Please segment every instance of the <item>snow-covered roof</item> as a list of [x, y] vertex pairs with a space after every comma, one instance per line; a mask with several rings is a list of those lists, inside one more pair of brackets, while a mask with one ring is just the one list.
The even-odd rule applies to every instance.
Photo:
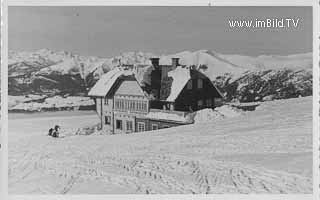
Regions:
[[183, 89], [186, 84], [190, 79], [191, 78], [190, 73], [190, 69], [185, 67], [179, 66], [177, 68], [173, 70], [168, 72], [168, 76], [172, 78], [173, 80], [171, 87], [170, 95], [167, 97], [166, 101], [170, 101], [171, 102], [175, 101], [175, 100]]
[[[153, 71], [153, 66], [146, 65], [142, 67], [133, 67], [133, 69], [125, 69], [117, 67], [105, 74], [101, 76], [99, 80], [90, 91], [88, 94], [90, 96], [103, 96], [107, 95], [109, 91], [112, 87], [118, 78], [122, 76], [131, 76], [131, 75], [135, 77], [138, 83], [143, 90], [147, 98], [153, 99], [152, 93], [144, 88], [144, 83], [151, 83], [150, 76], [152, 69]], [[161, 90], [163, 91], [163, 95], [158, 99], [162, 101], [174, 102], [177, 98], [187, 83], [191, 78], [191, 72], [190, 67], [181, 66], [177, 66], [174, 70], [169, 71], [167, 75], [171, 78], [167, 86], [161, 86]], [[216, 89], [221, 97], [223, 96], [216, 87], [211, 83]], [[167, 90], [168, 86], [171, 89]]]
[[133, 72], [129, 70], [123, 70], [119, 68], [114, 68], [114, 69], [103, 75], [101, 77], [98, 81], [92, 88], [89, 92], [88, 95], [91, 96], [105, 96], [109, 91], [119, 77], [124, 76], [128, 76], [133, 75]]

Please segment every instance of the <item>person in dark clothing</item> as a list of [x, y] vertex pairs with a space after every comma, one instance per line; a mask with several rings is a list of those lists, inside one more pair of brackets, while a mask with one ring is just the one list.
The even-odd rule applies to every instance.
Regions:
[[59, 137], [59, 133], [60, 127], [61, 126], [57, 125], [54, 127], [54, 130], [52, 134], [53, 137]]
[[52, 128], [50, 128], [48, 132], [48, 136], [52, 136], [54, 129]]

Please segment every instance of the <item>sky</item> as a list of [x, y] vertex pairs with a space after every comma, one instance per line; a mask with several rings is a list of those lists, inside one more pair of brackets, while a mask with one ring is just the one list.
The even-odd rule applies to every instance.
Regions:
[[[24, 51], [34, 51], [45, 48], [58, 51], [62, 50], [88, 56], [112, 57], [124, 52], [133, 51], [151, 52], [158, 54], [170, 54], [187, 50], [192, 51], [206, 49], [225, 54], [237, 54], [253, 56], [262, 55], [283, 55], [312, 52], [312, 7], [306, 7], [185, 7], [114, 7], [110, 6], [98, 7], [87, 6], [77, 7], [70, 6], [58, 7], [47, 6], [43, 7], [28, 7], [9, 7], [8, 16], [8, 40], [9, 50]], [[230, 28], [228, 20], [263, 20], [268, 19], [279, 19], [288, 18], [299, 19], [299, 23], [297, 28], [241, 28]]]

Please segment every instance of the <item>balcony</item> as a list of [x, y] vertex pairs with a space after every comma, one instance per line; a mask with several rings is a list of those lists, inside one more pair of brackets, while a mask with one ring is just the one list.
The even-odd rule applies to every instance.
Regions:
[[157, 109], [152, 108], [151, 107], [150, 112], [158, 112], [156, 113], [162, 112], [160, 113], [174, 114], [178, 116], [185, 117], [191, 112], [177, 111], [173, 110], [169, 110]]
[[193, 122], [192, 117], [190, 114], [190, 112], [177, 111], [171, 110], [151, 109], [150, 108], [150, 112], [145, 116], [145, 118], [157, 120], [172, 121], [185, 124], [188, 124]]

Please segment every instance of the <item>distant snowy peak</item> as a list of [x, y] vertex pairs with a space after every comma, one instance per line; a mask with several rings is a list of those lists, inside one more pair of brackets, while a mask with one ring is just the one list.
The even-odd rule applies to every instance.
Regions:
[[71, 53], [65, 51], [57, 52], [52, 51], [47, 49], [40, 49], [40, 50], [33, 52], [28, 52], [24, 51], [20, 52], [13, 51], [9, 51], [9, 65], [18, 62], [38, 62], [49, 61], [52, 63], [58, 63], [63, 61], [64, 60], [74, 57], [75, 56]]
[[279, 69], [283, 68], [292, 69], [306, 69], [304, 70], [312, 69], [312, 53], [304, 53], [300, 54], [295, 54], [286, 56], [270, 55], [262, 55], [255, 57], [246, 56], [240, 55], [220, 55], [231, 62], [236, 63], [239, 65], [247, 66], [256, 68], [260, 70], [269, 69]]
[[[42, 49], [34, 52], [21, 52], [9, 51], [9, 75], [11, 71], [13, 73], [10, 75], [20, 75], [23, 71], [27, 73], [31, 71], [37, 74], [59, 74], [63, 75], [68, 74], [72, 75], [76, 74], [80, 74], [83, 76], [87, 76], [88, 74], [97, 70], [101, 73], [104, 73], [113, 68], [112, 63], [110, 59], [101, 58], [92, 56], [82, 56], [65, 51], [53, 51], [46, 49]], [[16, 73], [17, 70], [20, 73]], [[97, 69], [100, 68], [100, 70]]]

